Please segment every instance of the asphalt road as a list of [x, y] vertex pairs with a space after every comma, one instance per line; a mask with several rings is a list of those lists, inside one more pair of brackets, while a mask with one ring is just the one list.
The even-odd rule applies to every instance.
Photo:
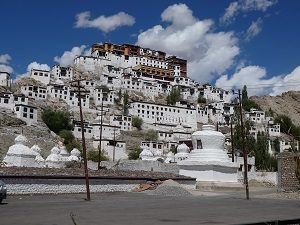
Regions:
[[189, 225], [198, 224], [241, 224], [284, 219], [291, 219], [300, 218], [300, 201], [292, 200], [278, 200], [272, 199], [252, 198], [248, 201], [241, 195], [230, 194], [207, 196], [198, 195], [189, 197], [176, 197], [154, 196], [141, 193], [101, 193], [95, 194], [91, 193], [92, 200], [88, 202], [84, 200], [85, 194], [53, 195], [15, 196], [9, 196], [0, 207], [0, 225], [88, 225], [99, 224], [104, 225], [108, 224], [119, 225], [117, 224], [131, 225], [140, 224], [138, 225], [181, 224]]

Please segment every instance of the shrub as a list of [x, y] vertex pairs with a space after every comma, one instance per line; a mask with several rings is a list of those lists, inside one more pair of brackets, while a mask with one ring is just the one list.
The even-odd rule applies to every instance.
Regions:
[[[99, 158], [99, 152], [97, 151], [91, 150], [89, 151], [88, 152], [87, 159], [90, 160], [94, 162], [98, 162]], [[109, 160], [107, 156], [105, 156], [102, 152], [100, 156], [100, 161], [107, 161]]]
[[59, 132], [59, 136], [65, 140], [63, 142], [66, 147], [66, 149], [70, 152], [74, 148], [81, 149], [81, 143], [75, 139], [74, 135], [73, 134], [70, 130], [62, 130]]
[[141, 125], [142, 127], [143, 122], [142, 118], [135, 116], [132, 118], [132, 126], [135, 127], [139, 130], [141, 130]]
[[139, 159], [139, 156], [142, 151], [143, 150], [139, 147], [135, 148], [129, 151], [128, 155], [128, 159], [131, 160], [135, 160]]
[[69, 113], [62, 111], [55, 111], [49, 108], [47, 108], [43, 110], [42, 115], [42, 119], [47, 126], [50, 130], [57, 134], [61, 131], [64, 130], [71, 130], [72, 128], [71, 120], [70, 117]]
[[145, 136], [145, 140], [148, 141], [157, 141], [158, 139], [158, 135], [157, 131], [154, 130], [154, 129], [150, 129], [146, 131]]

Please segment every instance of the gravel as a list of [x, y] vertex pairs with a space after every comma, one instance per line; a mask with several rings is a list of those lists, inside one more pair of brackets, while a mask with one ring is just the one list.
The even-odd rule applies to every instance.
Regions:
[[146, 191], [146, 193], [151, 195], [170, 196], [192, 196], [192, 195], [188, 190], [178, 183], [172, 180], [166, 180], [154, 190], [153, 190]]

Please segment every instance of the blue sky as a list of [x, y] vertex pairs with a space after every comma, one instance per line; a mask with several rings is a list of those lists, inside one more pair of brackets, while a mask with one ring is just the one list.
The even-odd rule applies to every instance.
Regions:
[[1, 9], [0, 20], [0, 70], [6, 70], [10, 72], [16, 77], [24, 75], [32, 68], [48, 68], [57, 63], [68, 66], [77, 54], [86, 54], [93, 43], [110, 42], [121, 44], [129, 43], [164, 51], [170, 54], [188, 59], [188, 75], [199, 82], [210, 82], [226, 89], [239, 88], [245, 84], [248, 85], [250, 94], [278, 94], [290, 90], [300, 90], [300, 59], [299, 55], [300, 45], [300, 28], [297, 23], [300, 19], [300, 0], [213, 0], [175, 1], [168, 0], [152, 1], [122, 1], [114, 0], [106, 1], [92, 0], [88, 1], [70, 0], [53, 0], [49, 1], [29, 0], [3, 0], [0, 4]]

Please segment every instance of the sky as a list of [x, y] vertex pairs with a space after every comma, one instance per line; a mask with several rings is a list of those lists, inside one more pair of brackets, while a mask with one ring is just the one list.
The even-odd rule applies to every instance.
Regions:
[[139, 0], [124, 1], [120, 0], [101, 1], [97, 0], [1, 0], [0, 5], [1, 10], [0, 19], [0, 71], [6, 71], [12, 74], [13, 79], [17, 79], [27, 74], [33, 68], [46, 70], [57, 64], [68, 67], [77, 55], [89, 55], [92, 44], [97, 43], [111, 42], [117, 44], [129, 43], [157, 50], [164, 51], [169, 55], [175, 55], [188, 61], [188, 76], [201, 83], [210, 83], [227, 90], [240, 89], [247, 84], [249, 95], [277, 95], [290, 90], [300, 90], [300, 27], [298, 23], [300, 19], [300, 0], [193, 0], [189, 1], [155, 0], [151, 1]]

